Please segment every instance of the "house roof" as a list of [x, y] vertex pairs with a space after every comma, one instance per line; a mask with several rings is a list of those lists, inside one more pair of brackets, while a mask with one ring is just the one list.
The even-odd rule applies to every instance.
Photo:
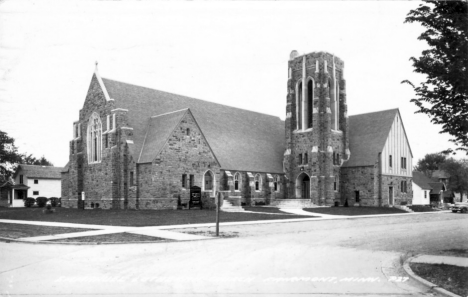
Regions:
[[432, 188], [429, 184], [434, 182], [428, 177], [421, 172], [415, 171], [413, 171], [413, 182], [417, 185], [422, 189], [429, 190], [433, 189]]
[[168, 138], [173, 130], [174, 130], [188, 110], [186, 109], [183, 110], [165, 114], [158, 116], [154, 116], [149, 119], [143, 146], [138, 161], [139, 163], [143, 163], [152, 162], [155, 157], [159, 153], [166, 143]]
[[223, 169], [262, 172], [283, 173], [282, 162], [285, 148], [284, 139], [284, 122], [277, 117], [201, 100], [165, 92], [108, 79], [102, 78], [104, 84], [110, 97], [115, 100], [115, 107], [127, 109], [129, 125], [133, 128], [134, 146], [133, 154], [134, 160], [138, 160], [144, 141], [150, 117], [189, 108]]
[[433, 194], [440, 194], [441, 191], [445, 191], [445, 185], [443, 183], [439, 182], [433, 182], [428, 184], [432, 187], [432, 189], [430, 193]]
[[382, 151], [397, 113], [399, 112], [398, 109], [393, 109], [376, 112], [356, 115], [349, 117], [349, 147], [351, 154], [350, 159], [342, 165], [343, 167], [364, 166], [374, 165], [377, 160], [378, 153]]
[[30, 165], [20, 164], [17, 168], [14, 177], [21, 171], [28, 178], [34, 178], [57, 179], [61, 179], [61, 173], [63, 169], [63, 167], [44, 166], [38, 165]]

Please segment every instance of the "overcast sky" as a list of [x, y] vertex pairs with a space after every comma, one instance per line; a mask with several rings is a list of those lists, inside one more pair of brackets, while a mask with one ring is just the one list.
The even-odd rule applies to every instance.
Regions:
[[135, 84], [277, 116], [284, 120], [285, 114], [289, 54], [293, 49], [300, 52], [329, 51], [345, 61], [344, 75], [347, 82], [347, 100], [350, 115], [395, 108], [400, 109], [414, 158], [414, 164], [427, 153], [436, 152], [451, 147], [448, 136], [439, 134], [440, 127], [432, 124], [426, 115], [415, 114], [416, 108], [410, 101], [414, 94], [410, 86], [399, 83], [406, 78], [418, 83], [423, 77], [414, 73], [409, 58], [418, 55], [428, 46], [417, 38], [423, 29], [417, 24], [403, 24], [406, 14], [421, 3], [416, 1], [366, 1], [254, 2], [226, 1], [222, 2], [200, 1], [165, 2], [131, 1], [0, 1], [0, 129], [16, 139], [20, 152], [27, 152], [39, 157], [43, 155], [57, 166], [64, 166], [68, 160], [68, 143], [72, 138], [72, 123], [77, 120], [97, 61], [101, 76]]

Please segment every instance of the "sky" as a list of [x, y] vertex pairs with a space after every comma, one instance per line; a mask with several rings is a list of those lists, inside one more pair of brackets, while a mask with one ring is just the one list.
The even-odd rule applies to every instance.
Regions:
[[424, 29], [418, 24], [405, 24], [404, 19], [408, 12], [420, 5], [418, 1], [204, 1], [42, 1], [2, 0], [0, 4], [0, 129], [15, 139], [20, 152], [26, 152], [38, 157], [44, 156], [56, 166], [63, 166], [67, 163], [73, 124], [78, 119], [97, 61], [100, 75], [112, 79], [276, 116], [285, 119], [289, 54], [295, 49], [300, 53], [327, 51], [341, 58], [345, 62], [344, 72], [347, 88], [348, 115], [352, 115], [396, 108], [400, 110], [413, 155], [413, 165], [427, 153], [438, 152], [453, 146], [447, 134], [439, 134], [441, 127], [431, 123], [428, 115], [416, 114], [417, 108], [410, 100], [415, 97], [412, 88], [400, 82], [407, 79], [416, 84], [425, 79], [423, 75], [414, 73], [410, 57], [417, 57], [427, 46], [425, 42], [416, 39]]

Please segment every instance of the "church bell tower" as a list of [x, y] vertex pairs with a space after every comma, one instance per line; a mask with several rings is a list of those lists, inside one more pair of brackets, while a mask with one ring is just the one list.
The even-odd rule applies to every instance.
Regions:
[[324, 52], [314, 52], [301, 55], [292, 50], [288, 64], [288, 73], [287, 96], [285, 130], [286, 150], [284, 154], [284, 167], [286, 179], [286, 198], [307, 199], [317, 205], [332, 205], [341, 200], [340, 181], [341, 165], [350, 158], [347, 108], [345, 82], [343, 74], [344, 64], [342, 60], [332, 54]]

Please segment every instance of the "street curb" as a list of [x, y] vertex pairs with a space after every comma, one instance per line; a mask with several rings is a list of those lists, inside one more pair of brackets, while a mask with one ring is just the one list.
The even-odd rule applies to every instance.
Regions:
[[409, 264], [413, 259], [417, 257], [418, 256], [414, 256], [407, 259], [404, 264], [403, 267], [406, 273], [413, 279], [417, 281], [435, 291], [445, 296], [450, 297], [461, 297], [461, 296], [448, 291], [424, 279], [414, 273], [410, 267]]

